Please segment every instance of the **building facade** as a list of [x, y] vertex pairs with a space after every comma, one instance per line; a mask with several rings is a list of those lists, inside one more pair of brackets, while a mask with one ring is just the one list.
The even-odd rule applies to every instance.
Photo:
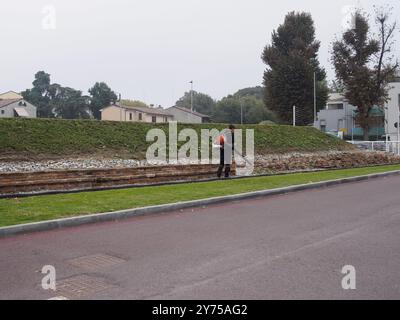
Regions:
[[341, 131], [345, 133], [350, 135], [354, 132], [353, 128], [354, 124], [353, 122], [354, 112], [356, 108], [348, 103], [348, 102], [341, 94], [337, 93], [333, 93], [329, 95], [327, 104], [325, 109], [319, 111], [317, 116], [317, 120], [314, 125], [317, 128], [324, 132], [335, 134]]
[[140, 122], [151, 123], [167, 123], [173, 120], [173, 116], [161, 108], [138, 107], [134, 107], [116, 104], [115, 105], [111, 105], [101, 110], [101, 120], [108, 121]]
[[399, 123], [400, 113], [400, 77], [398, 82], [391, 83], [391, 88], [389, 92], [389, 100], [385, 107], [385, 130], [389, 137], [391, 141], [398, 141], [396, 123]]
[[[343, 135], [350, 139], [363, 137], [363, 130], [356, 120], [356, 114], [357, 108], [348, 103], [344, 96], [337, 93], [329, 94], [329, 96], [326, 108], [318, 112], [317, 119], [314, 126], [322, 131], [329, 133], [336, 134], [343, 131]], [[388, 135], [392, 141], [397, 141], [397, 130], [395, 124], [399, 122], [400, 94], [400, 78], [397, 78], [395, 81], [390, 83], [389, 96], [388, 102], [382, 107], [374, 106], [370, 112], [371, 120], [369, 131], [369, 138], [372, 140], [383, 139], [385, 135]]]

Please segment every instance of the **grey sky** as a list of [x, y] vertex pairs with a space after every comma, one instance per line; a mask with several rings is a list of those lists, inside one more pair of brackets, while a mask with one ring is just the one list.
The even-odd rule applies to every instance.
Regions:
[[[11, 90], [19, 91], [31, 87], [34, 73], [39, 70], [44, 70], [52, 75], [52, 81], [85, 91], [97, 81], [104, 81], [125, 98], [138, 99], [167, 107], [173, 104], [184, 92], [190, 89], [189, 81], [193, 79], [196, 90], [210, 94], [213, 98], [218, 99], [241, 88], [261, 84], [264, 66], [260, 58], [263, 48], [270, 40], [272, 30], [282, 23], [286, 13], [293, 10], [311, 12], [316, 25], [317, 37], [322, 43], [320, 54], [321, 64], [327, 69], [329, 79], [334, 78], [329, 62], [329, 46], [335, 35], [340, 32], [345, 18], [343, 7], [360, 4], [367, 12], [372, 12], [373, 5], [389, 4], [394, 7], [392, 18], [400, 19], [400, 0], [376, 0], [354, 1], [350, 0], [310, 1], [281, 0], [277, 1], [253, 0], [86, 0], [1, 0], [0, 37], [1, 54], [0, 69], [0, 92]], [[42, 11], [47, 4], [56, 9], [56, 29], [44, 30], [42, 24], [45, 15]], [[400, 51], [400, 35], [397, 31], [397, 57]]]

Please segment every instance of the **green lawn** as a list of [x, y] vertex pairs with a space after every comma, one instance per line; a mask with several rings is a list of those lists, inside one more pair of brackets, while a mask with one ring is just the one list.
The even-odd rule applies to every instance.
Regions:
[[304, 173], [265, 177], [258, 177], [234, 180], [226, 180], [189, 184], [184, 184], [168, 186], [161, 186], [92, 192], [85, 192], [73, 194], [39, 196], [26, 198], [0, 199], [0, 226], [7, 226], [19, 224], [87, 214], [114, 211], [125, 209], [207, 198], [248, 192], [253, 191], [271, 189], [287, 186], [369, 174], [396, 170], [400, 170], [400, 165], [327, 171], [315, 173]]
[[[130, 157], [142, 159], [151, 143], [146, 141], [146, 133], [155, 127], [165, 131], [168, 137], [168, 124], [162, 124], [137, 123], [83, 120], [39, 119], [31, 119], [12, 118], [8, 119], [0, 119], [0, 155], [5, 154], [30, 157], [38, 156], [42, 158], [46, 156], [52, 156], [56, 157], [84, 155], [94, 156], [92, 154], [111, 156]], [[327, 151], [338, 150], [354, 150], [354, 146], [311, 127], [306, 127], [255, 125], [237, 126], [243, 129], [254, 129], [255, 143], [255, 150], [257, 154], [283, 153], [292, 151], [301, 152]], [[193, 128], [199, 135], [202, 129], [210, 129], [215, 128], [219, 130], [226, 128], [224, 124], [179, 124], [178, 129]]]

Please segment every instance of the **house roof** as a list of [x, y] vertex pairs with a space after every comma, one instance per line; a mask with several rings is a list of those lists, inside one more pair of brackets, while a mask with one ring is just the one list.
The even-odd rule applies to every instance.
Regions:
[[344, 99], [345, 101], [345, 98], [343, 94], [339, 93], [330, 93], [328, 97], [328, 103], [343, 102]]
[[[21, 99], [23, 98], [22, 95], [14, 91], [11, 90], [0, 94], [0, 99], [2, 99], [2, 96], [10, 95], [10, 93], [12, 97], [13, 96], [12, 100], [13, 99]], [[6, 100], [10, 100], [8, 99], [3, 99]]]
[[23, 99], [3, 99], [5, 100], [0, 99], [0, 108], [7, 106], [15, 102], [17, 102]]
[[159, 115], [173, 117], [173, 115], [172, 115], [165, 110], [161, 108], [140, 107], [129, 106], [120, 104], [119, 104], [114, 104], [116, 105], [111, 105], [103, 109], [105, 109], [111, 107], [118, 107], [126, 109], [133, 110], [153, 115]]
[[210, 118], [210, 116], [194, 111], [191, 111], [190, 109], [182, 107], [174, 106], [168, 109], [174, 108], [185, 112], [190, 113], [199, 117], [204, 118]]

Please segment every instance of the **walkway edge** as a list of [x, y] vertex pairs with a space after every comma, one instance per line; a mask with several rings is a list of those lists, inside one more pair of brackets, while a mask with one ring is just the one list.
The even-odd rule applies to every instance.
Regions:
[[0, 228], [0, 238], [36, 232], [45, 231], [82, 225], [110, 221], [116, 221], [137, 216], [164, 213], [184, 209], [222, 203], [283, 194], [299, 191], [319, 188], [354, 182], [364, 181], [366, 180], [391, 176], [400, 175], [400, 170], [399, 170], [340, 179], [330, 180], [315, 183], [303, 184], [280, 188], [257, 191], [233, 195], [176, 203], [147, 207], [138, 208], [119, 211], [66, 218], [18, 225]]

